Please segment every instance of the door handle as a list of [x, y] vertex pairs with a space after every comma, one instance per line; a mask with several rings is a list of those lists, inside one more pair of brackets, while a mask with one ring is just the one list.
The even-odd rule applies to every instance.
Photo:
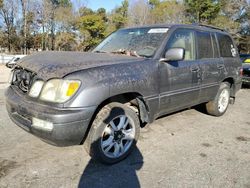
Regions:
[[194, 72], [199, 72], [200, 70], [201, 69], [197, 66], [193, 67], [191, 67], [191, 71]]
[[224, 64], [221, 64], [217, 65], [217, 68], [220, 69], [224, 69], [225, 67], [225, 65]]

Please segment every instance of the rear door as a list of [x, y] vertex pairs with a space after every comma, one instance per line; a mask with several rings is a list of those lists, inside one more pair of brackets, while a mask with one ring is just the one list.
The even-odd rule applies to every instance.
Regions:
[[235, 75], [237, 71], [238, 70], [234, 70], [239, 66], [239, 56], [236, 48], [231, 37], [229, 35], [221, 33], [217, 33], [217, 37], [220, 51], [220, 56], [222, 57], [224, 64], [223, 70], [222, 68], [221, 71], [221, 79], [224, 79], [225, 77], [232, 76], [237, 76]]
[[217, 44], [216, 38], [214, 34], [206, 31], [196, 31], [197, 37], [197, 58], [199, 62], [199, 64], [201, 68], [201, 90], [199, 98], [199, 102], [205, 102], [210, 100], [214, 98], [218, 90], [220, 77], [221, 77], [221, 73], [220, 71], [224, 68], [223, 59], [219, 57], [218, 45]]

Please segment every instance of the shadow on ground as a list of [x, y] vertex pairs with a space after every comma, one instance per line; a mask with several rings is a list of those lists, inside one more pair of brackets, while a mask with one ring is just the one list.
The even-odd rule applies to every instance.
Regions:
[[250, 84], [242, 84], [242, 88], [240, 89], [250, 89]]
[[192, 107], [192, 108], [201, 113], [204, 114], [208, 115], [208, 113], [206, 109], [206, 105], [207, 104], [203, 103], [198, 105]]
[[113, 165], [105, 165], [91, 159], [85, 169], [80, 179], [78, 186], [78, 188], [109, 188], [116, 187], [121, 188], [125, 187], [138, 188], [140, 187], [140, 183], [138, 178], [136, 172], [137, 171], [141, 169], [143, 165], [143, 157], [141, 153], [138, 149], [137, 146], [130, 155], [124, 160], [123, 161]]

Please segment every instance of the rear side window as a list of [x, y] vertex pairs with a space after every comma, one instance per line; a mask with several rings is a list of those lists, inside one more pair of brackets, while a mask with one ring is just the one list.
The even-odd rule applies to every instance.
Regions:
[[211, 38], [210, 33], [207, 32], [203, 32], [197, 31], [197, 35], [198, 51], [198, 59], [209, 58], [213, 58], [213, 50]]
[[177, 29], [171, 36], [168, 42], [167, 46], [167, 50], [171, 48], [181, 48], [185, 49], [185, 55], [184, 60], [194, 60], [196, 59], [195, 54], [195, 42], [194, 31], [186, 29]]
[[237, 53], [232, 40], [228, 35], [221, 34], [217, 34], [218, 41], [220, 50], [221, 57], [235, 57]]

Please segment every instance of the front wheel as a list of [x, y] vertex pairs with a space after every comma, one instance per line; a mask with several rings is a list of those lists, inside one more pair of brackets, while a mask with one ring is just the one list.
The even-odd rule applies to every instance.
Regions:
[[102, 108], [96, 117], [89, 132], [85, 145], [85, 148], [92, 158], [96, 159], [102, 162], [111, 164], [116, 163], [122, 160], [128, 156], [135, 146], [139, 136], [140, 128], [140, 122], [138, 116], [134, 110], [125, 105], [118, 103], [110, 103]]
[[223, 82], [220, 86], [217, 94], [214, 100], [207, 103], [206, 105], [206, 109], [208, 113], [208, 114], [216, 116], [220, 116], [224, 114], [226, 111], [228, 107], [230, 99], [230, 88], [229, 83]]

